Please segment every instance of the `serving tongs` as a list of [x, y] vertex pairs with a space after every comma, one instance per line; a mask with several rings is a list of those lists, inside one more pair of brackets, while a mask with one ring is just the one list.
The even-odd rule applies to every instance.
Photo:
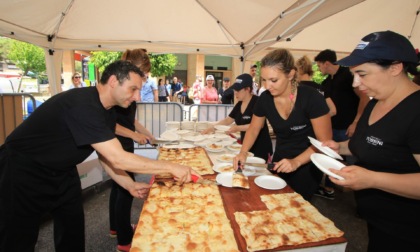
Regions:
[[159, 145], [165, 144], [168, 145], [178, 145], [179, 143], [179, 141], [177, 140], [160, 140], [154, 139], [152, 140], [147, 140], [147, 144], [149, 144], [155, 147]]
[[238, 160], [238, 169], [233, 173], [232, 178], [232, 187], [238, 187], [247, 189], [251, 188], [249, 186], [248, 176], [247, 178], [243, 173], [240, 160], [239, 162]]

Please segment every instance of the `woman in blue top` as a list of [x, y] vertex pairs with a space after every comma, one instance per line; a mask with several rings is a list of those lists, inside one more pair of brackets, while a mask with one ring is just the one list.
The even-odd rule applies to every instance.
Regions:
[[332, 138], [331, 120], [328, 107], [322, 95], [316, 90], [310, 87], [297, 85], [295, 65], [293, 57], [289, 51], [284, 49], [278, 49], [266, 55], [261, 62], [261, 77], [267, 89], [259, 98], [255, 106], [251, 123], [246, 133], [240, 153], [235, 157], [234, 164], [236, 170], [238, 161], [245, 163], [247, 153], [254, 143], [266, 120], [270, 122], [276, 135], [276, 144], [273, 159], [275, 163], [274, 170], [281, 177], [298, 193], [302, 195], [305, 199], [309, 200], [317, 189], [323, 174], [310, 162], [310, 155], [316, 151], [309, 142], [308, 136], [315, 137], [324, 141]]
[[390, 31], [372, 33], [365, 36], [353, 52], [347, 57], [336, 63], [349, 67], [355, 78], [353, 85], [372, 99], [367, 105], [356, 127], [355, 133], [350, 140], [338, 143], [331, 141], [323, 143], [341, 154], [347, 155], [351, 154], [355, 156], [355, 165], [346, 167], [339, 171], [331, 171], [345, 178], [340, 180], [330, 177], [332, 182], [354, 190], [359, 215], [367, 221], [369, 238], [368, 251], [420, 251], [420, 115], [420, 87], [410, 80], [408, 73], [418, 74], [416, 67], [420, 62], [413, 47], [406, 37]]

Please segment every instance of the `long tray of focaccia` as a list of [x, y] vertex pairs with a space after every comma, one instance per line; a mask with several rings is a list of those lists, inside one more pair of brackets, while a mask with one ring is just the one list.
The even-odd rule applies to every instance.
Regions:
[[206, 251], [223, 251], [230, 252], [239, 251], [230, 222], [226, 215], [221, 197], [217, 185], [186, 183], [188, 184], [178, 185], [173, 181], [160, 181], [153, 184], [147, 200], [144, 204], [133, 240], [131, 252], [149, 251], [151, 252], [160, 251], [164, 252], [175, 251], [195, 251], [199, 252]]
[[330, 238], [341, 237], [344, 233], [336, 227], [332, 221], [325, 217], [313, 206], [300, 195], [296, 193], [285, 193], [281, 194], [276, 194], [260, 195], [261, 199], [266, 205], [269, 210], [265, 210], [246, 212], [234, 212], [235, 219], [240, 228], [240, 232], [246, 242], [248, 251], [253, 251], [273, 249], [284, 246], [290, 246], [322, 241]]
[[[159, 151], [158, 160], [164, 160], [174, 162], [180, 164], [189, 166], [199, 173], [201, 175], [206, 175], [215, 174], [212, 168], [213, 164], [207, 153], [204, 148], [200, 147], [186, 148], [169, 148], [161, 147], [157, 150]], [[169, 174], [163, 174], [155, 176], [158, 178], [169, 178], [173, 177]]]

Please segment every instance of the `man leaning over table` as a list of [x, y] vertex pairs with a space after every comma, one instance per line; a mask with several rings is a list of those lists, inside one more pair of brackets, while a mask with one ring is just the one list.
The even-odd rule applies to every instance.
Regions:
[[84, 220], [80, 179], [75, 165], [84, 161], [93, 151], [97, 152], [100, 161], [112, 179], [138, 197], [145, 197], [150, 185], [135, 182], [122, 171], [151, 174], [171, 173], [179, 183], [191, 182], [191, 174], [199, 175], [189, 167], [164, 161], [153, 160], [124, 151], [115, 136], [116, 119], [114, 106], [127, 107], [134, 101], [139, 100], [139, 93], [144, 75], [135, 65], [126, 61], [118, 61], [109, 65], [105, 70], [98, 86], [79, 89], [73, 89], [56, 95], [49, 99], [7, 137], [4, 145], [0, 146], [0, 251], [34, 251], [42, 218], [48, 213], [53, 216], [55, 251], [85, 251]]

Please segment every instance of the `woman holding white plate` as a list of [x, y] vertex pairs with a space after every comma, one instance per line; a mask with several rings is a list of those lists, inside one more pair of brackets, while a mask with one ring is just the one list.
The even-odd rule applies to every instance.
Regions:
[[309, 141], [308, 136], [315, 137], [323, 142], [332, 139], [331, 121], [328, 107], [323, 96], [315, 89], [305, 86], [298, 86], [293, 56], [288, 50], [278, 49], [266, 55], [261, 61], [261, 76], [267, 90], [261, 94], [255, 106], [251, 123], [246, 133], [240, 153], [234, 158], [234, 165], [236, 170], [238, 161], [242, 163], [246, 160], [246, 154], [256, 140], [267, 119], [271, 124], [276, 135], [276, 145], [273, 160], [275, 164], [273, 170], [290, 186], [307, 200], [311, 198], [317, 189], [323, 175], [310, 160], [310, 155], [315, 152]]
[[341, 171], [329, 170], [345, 179], [340, 181], [330, 176], [332, 183], [355, 190], [355, 196], [359, 215], [367, 221], [369, 238], [368, 251], [420, 251], [420, 109], [420, 87], [411, 81], [407, 73], [418, 74], [419, 59], [412, 45], [406, 37], [390, 31], [372, 33], [364, 37], [351, 54], [337, 63], [344, 66], [348, 66], [355, 77], [353, 86], [373, 99], [368, 103], [357, 124], [354, 134], [349, 141], [337, 143], [329, 140], [323, 144], [330, 147], [340, 154], [353, 154], [356, 160], [355, 165], [344, 167]]
[[[257, 103], [258, 97], [252, 94], [252, 89], [253, 81], [251, 75], [247, 74], [241, 74], [236, 79], [234, 83], [231, 87], [234, 91], [235, 96], [238, 101], [232, 110], [229, 116], [218, 122], [214, 125], [230, 125], [235, 122], [235, 125], [231, 126], [226, 132], [228, 134], [240, 132], [241, 136], [241, 142], [245, 138], [245, 134], [250, 124], [253, 114], [254, 105]], [[271, 140], [267, 124], [266, 122], [261, 126], [261, 130], [249, 151], [254, 154], [254, 156], [262, 158], [266, 161], [273, 153]], [[202, 131], [202, 134], [207, 134], [214, 131], [214, 126], [212, 126]]]

